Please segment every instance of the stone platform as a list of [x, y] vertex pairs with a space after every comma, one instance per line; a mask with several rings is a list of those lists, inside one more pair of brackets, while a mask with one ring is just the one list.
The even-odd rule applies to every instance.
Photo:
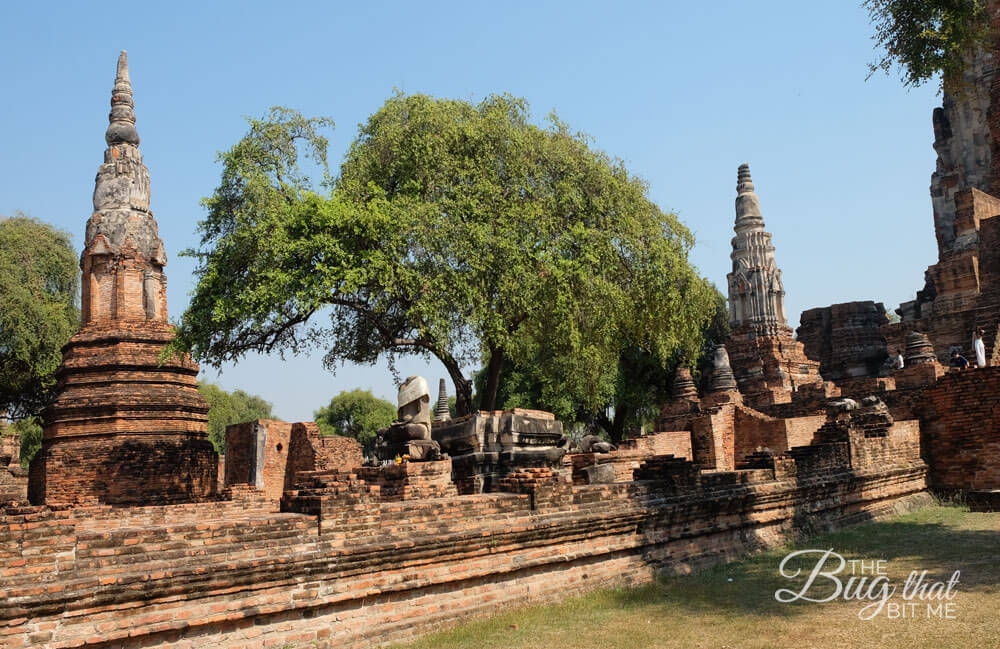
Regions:
[[445, 422], [436, 422], [432, 429], [432, 438], [440, 444], [442, 452], [451, 457], [454, 481], [461, 494], [480, 493], [495, 490], [503, 477], [519, 468], [545, 467], [558, 470], [566, 450], [566, 442], [561, 423], [551, 413], [535, 410], [514, 409], [501, 411], [484, 411]]

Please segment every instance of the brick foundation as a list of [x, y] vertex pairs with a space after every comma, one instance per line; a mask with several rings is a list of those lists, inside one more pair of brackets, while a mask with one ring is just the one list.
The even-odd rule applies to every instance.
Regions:
[[852, 466], [842, 457], [824, 462], [821, 470], [805, 471], [791, 459], [743, 471], [701, 473], [684, 459], [645, 463], [644, 481], [573, 487], [545, 468], [514, 471], [501, 484], [509, 492], [406, 501], [383, 501], [362, 481], [347, 476], [300, 503], [313, 513], [283, 513], [236, 509], [240, 503], [58, 512], [36, 507], [0, 510], [0, 632], [5, 648], [117, 647], [231, 648], [252, 646], [363, 647], [404, 639], [501, 606], [541, 601], [604, 586], [647, 582], [658, 572], [734, 559], [749, 550], [782, 542], [800, 525], [823, 529], [876, 518], [926, 502], [924, 468], [916, 457], [900, 463], [882, 462], [875, 468]]

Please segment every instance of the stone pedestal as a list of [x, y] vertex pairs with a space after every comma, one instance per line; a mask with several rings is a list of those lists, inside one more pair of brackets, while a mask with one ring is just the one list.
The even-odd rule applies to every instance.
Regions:
[[169, 358], [160, 363], [160, 351], [174, 338], [171, 325], [148, 322], [136, 327], [123, 323], [85, 326], [63, 349], [63, 362], [56, 374], [61, 386], [57, 400], [43, 413], [44, 429], [42, 446], [30, 467], [29, 498], [32, 503], [54, 505], [115, 504], [158, 504], [213, 499], [217, 489], [218, 457], [206, 434], [208, 405], [197, 390], [197, 365], [187, 358]]
[[447, 422], [436, 423], [432, 429], [432, 438], [440, 444], [442, 451], [451, 457], [454, 479], [460, 493], [481, 493], [495, 490], [499, 480], [515, 469], [545, 467], [557, 470], [566, 451], [562, 425], [550, 412], [514, 409], [502, 411], [485, 411]]
[[910, 365], [896, 371], [894, 375], [896, 389], [915, 388], [933, 385], [942, 376], [947, 373], [947, 369], [939, 363], [935, 361], [933, 362], [928, 362], [917, 365]]
[[404, 462], [374, 467], [366, 466], [354, 470], [358, 477], [370, 485], [378, 485], [380, 489], [380, 497], [382, 501], [406, 500], [449, 497], [459, 495], [452, 480], [452, 461], [446, 458], [438, 461]]
[[612, 483], [617, 481], [617, 473], [610, 454], [588, 453], [580, 453], [569, 456], [572, 468], [572, 482], [577, 485], [600, 484]]

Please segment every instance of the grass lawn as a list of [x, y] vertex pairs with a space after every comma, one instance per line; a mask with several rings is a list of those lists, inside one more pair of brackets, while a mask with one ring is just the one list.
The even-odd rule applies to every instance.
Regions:
[[[950, 649], [1000, 646], [1000, 514], [971, 513], [960, 507], [933, 506], [902, 516], [808, 539], [787, 547], [762, 553], [737, 563], [717, 566], [691, 575], [664, 578], [657, 583], [634, 589], [602, 590], [549, 605], [513, 609], [492, 618], [480, 620], [403, 645], [409, 649], [490, 648], [675, 648], [748, 649], [868, 648], [883, 647]], [[887, 602], [902, 603], [902, 587], [911, 570], [928, 571], [926, 581], [946, 581], [956, 569], [962, 571], [952, 600], [954, 620], [927, 616], [927, 602], [918, 603], [915, 617], [889, 619], [888, 604], [873, 620], [859, 620], [858, 611], [871, 601], [847, 601], [778, 603], [773, 593], [779, 589], [801, 590], [818, 557], [799, 563], [804, 572], [794, 580], [779, 576], [779, 564], [789, 551], [808, 548], [833, 549], [846, 559], [885, 560], [885, 572], [897, 591]], [[831, 592], [834, 582], [820, 576], [808, 594], [818, 599]], [[850, 564], [838, 575], [845, 583], [850, 575]], [[826, 565], [836, 567], [833, 557]]]

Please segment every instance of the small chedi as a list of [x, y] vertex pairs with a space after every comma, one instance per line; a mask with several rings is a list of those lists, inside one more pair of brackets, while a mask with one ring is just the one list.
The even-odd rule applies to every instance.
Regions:
[[446, 380], [442, 378], [439, 383], [439, 394], [436, 406], [434, 412], [434, 421], [440, 422], [443, 421], [447, 421], [451, 419], [449, 404], [449, 400], [446, 387]]
[[42, 447], [30, 466], [29, 497], [34, 504], [109, 504], [193, 501], [214, 497], [217, 485], [217, 456], [207, 436], [207, 403], [195, 388], [198, 366], [187, 357], [160, 357], [165, 346], [175, 338], [167, 317], [165, 253], [150, 206], [149, 172], [141, 160], [126, 52], [119, 57], [106, 136], [107, 148], [96, 178], [93, 200], [94, 212], [87, 223], [82, 263], [81, 328], [64, 347], [62, 363], [58, 370], [59, 395], [43, 414], [44, 432]]
[[383, 461], [405, 459], [413, 461], [436, 460], [441, 458], [441, 448], [437, 441], [431, 439], [431, 424], [430, 395], [426, 379], [418, 376], [409, 376], [399, 388], [398, 395], [398, 419], [387, 428], [379, 431], [376, 441], [375, 448], [378, 458]]

